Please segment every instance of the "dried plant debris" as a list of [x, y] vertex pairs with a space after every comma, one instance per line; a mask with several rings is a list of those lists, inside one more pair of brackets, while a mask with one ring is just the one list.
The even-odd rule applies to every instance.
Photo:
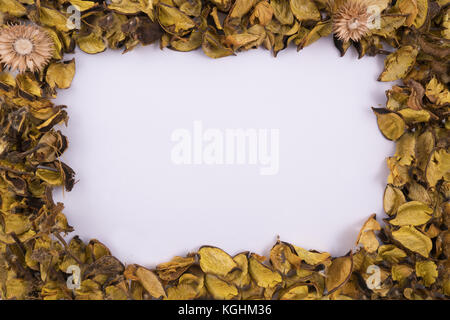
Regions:
[[[0, 131], [0, 295], [2, 299], [425, 299], [448, 299], [450, 295], [450, 191], [449, 114], [450, 1], [446, 0], [373, 0], [367, 1], [345, 0], [120, 0], [1, 0], [0, 5]], [[397, 81], [387, 93], [386, 107], [373, 108], [381, 134], [397, 144], [395, 154], [387, 159], [389, 174], [383, 200], [386, 217], [381, 225], [373, 214], [363, 226], [352, 249], [346, 256], [338, 257], [278, 241], [266, 257], [247, 252], [232, 256], [218, 248], [206, 245], [184, 257], [177, 257], [152, 269], [132, 264], [127, 266], [116, 259], [105, 245], [95, 239], [86, 244], [76, 236], [67, 243], [64, 236], [74, 231], [64, 215], [64, 205], [53, 201], [51, 191], [59, 186], [71, 191], [75, 182], [74, 171], [60, 159], [68, 145], [68, 140], [57, 128], [68, 121], [66, 107], [52, 103], [58, 90], [70, 87], [76, 68], [75, 60], [65, 60], [64, 55], [78, 48], [90, 54], [100, 53], [109, 48], [128, 52], [138, 46], [159, 43], [160, 47], [180, 51], [202, 50], [210, 58], [220, 58], [258, 47], [270, 50], [275, 56], [292, 43], [300, 50], [322, 37], [330, 35], [342, 56], [352, 45], [363, 56], [386, 55], [385, 66], [379, 77], [380, 81]], [[380, 15], [368, 15], [368, 8]]]

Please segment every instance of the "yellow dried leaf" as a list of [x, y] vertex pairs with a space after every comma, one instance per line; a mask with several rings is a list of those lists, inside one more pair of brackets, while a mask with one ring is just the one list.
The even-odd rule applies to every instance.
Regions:
[[416, 0], [417, 4], [418, 11], [415, 19], [413, 24], [416, 29], [418, 29], [422, 27], [426, 20], [428, 13], [428, 0]]
[[379, 224], [376, 220], [374, 214], [367, 220], [361, 229], [357, 240], [356, 245], [362, 245], [367, 252], [371, 253], [377, 250], [379, 246], [379, 242], [376, 237], [374, 231], [378, 231], [382, 229]]
[[110, 300], [128, 300], [128, 297], [125, 291], [117, 285], [115, 286], [109, 286], [105, 288], [106, 298]]
[[407, 256], [405, 252], [399, 248], [394, 245], [383, 245], [378, 248], [378, 255], [377, 260], [385, 260], [394, 263], [398, 263], [399, 261]]
[[407, 166], [402, 166], [398, 164], [397, 160], [393, 157], [389, 157], [386, 161], [388, 167], [390, 171], [387, 181], [387, 183], [395, 187], [402, 187], [411, 180], [409, 174], [409, 167]]
[[32, 78], [32, 76], [27, 74], [18, 74], [16, 78], [16, 83], [18, 88], [25, 93], [30, 95], [32, 96], [41, 97], [42, 95], [42, 90], [40, 86], [39, 82]]
[[418, 231], [415, 227], [411, 226], [403, 226], [398, 230], [392, 232], [393, 238], [406, 248], [412, 251], [420, 254], [425, 257], [428, 257], [430, 252], [432, 249], [432, 243], [431, 239], [422, 233]]
[[232, 4], [232, 0], [210, 0], [210, 2], [211, 2], [218, 7], [219, 10], [225, 11], [225, 12], [229, 10]]
[[64, 292], [59, 283], [55, 281], [48, 281], [43, 285], [41, 290], [41, 294], [44, 300], [59, 300], [70, 299], [71, 295], [67, 292]]
[[384, 210], [388, 215], [392, 215], [396, 213], [399, 206], [400, 206], [406, 202], [405, 196], [401, 190], [390, 185], [387, 185], [387, 186], [384, 193], [384, 197], [383, 204]]
[[150, 295], [155, 298], [166, 297], [166, 293], [162, 284], [160, 280], [152, 271], [142, 267], [138, 267], [135, 272], [136, 276], [141, 284]]
[[144, 11], [144, 7], [143, 7], [141, 2], [137, 0], [122, 0], [118, 1], [111, 1], [108, 5], [108, 9], [121, 13], [126, 14], [136, 14], [140, 12], [140, 11]]
[[91, 32], [89, 35], [80, 37], [77, 38], [77, 43], [81, 50], [85, 52], [90, 54], [94, 54], [99, 53], [105, 51], [107, 47], [105, 42], [103, 38], [95, 33], [96, 32]]
[[413, 133], [407, 132], [397, 141], [396, 146], [396, 151], [395, 156], [398, 163], [403, 166], [411, 164], [415, 157], [415, 145], [416, 141], [415, 136]]
[[325, 252], [321, 253], [319, 252], [309, 251], [302, 248], [301, 247], [293, 246], [298, 256], [304, 261], [308, 264], [311, 265], [326, 264], [326, 262], [330, 260], [331, 255], [329, 253]]
[[4, 217], [5, 234], [6, 233], [8, 234], [13, 232], [17, 235], [21, 235], [21, 234], [26, 232], [30, 229], [32, 225], [30, 220], [27, 216], [20, 214], [9, 214]]
[[226, 37], [224, 42], [225, 44], [233, 47], [233, 50], [236, 50], [253, 42], [254, 42], [259, 39], [259, 36], [248, 33], [243, 33], [239, 34], [235, 34], [227, 36]]
[[97, 5], [97, 3], [93, 1], [83, 0], [69, 0], [70, 3], [75, 6], [78, 10], [82, 12], [92, 8]]
[[60, 186], [64, 184], [64, 178], [60, 171], [56, 171], [45, 169], [40, 168], [36, 170], [36, 176], [44, 181], [50, 185], [55, 186]]
[[274, 288], [282, 282], [282, 276], [277, 272], [272, 270], [267, 266], [263, 264], [253, 255], [249, 259], [249, 272], [251, 276], [255, 281], [258, 286], [265, 288]]
[[404, 120], [400, 116], [395, 113], [386, 111], [382, 109], [373, 109], [377, 117], [377, 122], [380, 130], [385, 137], [390, 140], [394, 141], [400, 138], [404, 133], [406, 126]]
[[422, 225], [428, 222], [431, 218], [431, 214], [433, 213], [433, 209], [422, 203], [418, 201], [412, 201], [405, 203], [399, 207], [396, 215], [394, 219], [389, 221], [390, 224], [398, 226], [414, 225], [415, 226]]
[[11, 73], [7, 72], [0, 72], [0, 90], [10, 91], [10, 90], [16, 86], [15, 78], [14, 77]]
[[407, 187], [408, 192], [408, 196], [411, 200], [415, 201], [419, 201], [429, 206], [433, 205], [432, 204], [432, 200], [426, 189], [420, 184], [414, 181], [412, 181]]
[[274, 13], [273, 8], [269, 3], [268, 1], [261, 1], [259, 2], [258, 2], [253, 11], [250, 17], [250, 23], [253, 24], [259, 24], [265, 26], [271, 22]]
[[214, 274], [220, 276], [225, 276], [232, 271], [237, 268], [237, 264], [232, 257], [222, 250], [215, 247], [205, 246], [200, 248], [198, 252], [200, 268], [201, 268], [203, 272], [208, 273]]
[[416, 143], [416, 151], [417, 167], [421, 169], [423, 171], [425, 171], [428, 162], [433, 149], [434, 149], [435, 145], [435, 139], [434, 134], [430, 131], [429, 130], [425, 132], [418, 136]]
[[200, 277], [193, 274], [188, 273], [184, 274], [179, 278], [177, 286], [173, 287], [169, 287], [167, 290], [167, 300], [187, 300], [197, 298], [201, 295], [204, 288], [204, 277], [202, 276]]
[[105, 256], [111, 256], [111, 252], [110, 251], [104, 244], [99, 241], [95, 239], [91, 239], [93, 240], [90, 240], [88, 245], [86, 248], [86, 252], [88, 255], [92, 255], [93, 260], [95, 261]]
[[234, 54], [232, 49], [226, 47], [221, 43], [220, 38], [216, 35], [209, 31], [203, 35], [202, 48], [203, 51], [208, 57], [216, 59], [232, 55]]
[[61, 63], [59, 62], [51, 64], [48, 68], [46, 75], [46, 81], [52, 88], [57, 87], [61, 89], [66, 89], [70, 87], [72, 81], [75, 74], [75, 60], [73, 59], [69, 61]]
[[380, 22], [380, 28], [374, 28], [370, 30], [371, 34], [381, 36], [387, 38], [394, 37], [396, 32], [399, 28], [405, 24], [406, 18], [405, 16], [393, 15], [381, 15]]
[[241, 18], [249, 12], [253, 6], [255, 0], [236, 0], [229, 14], [229, 18], [234, 19], [239, 19]]
[[49, 27], [53, 27], [60, 31], [61, 31], [65, 32], [70, 31], [69, 25], [69, 21], [68, 16], [63, 15], [60, 11], [42, 6], [39, 6], [39, 14], [40, 22]]
[[426, 168], [426, 177], [428, 184], [432, 187], [436, 186], [439, 180], [443, 179], [449, 182], [450, 176], [450, 153], [444, 149], [440, 149], [434, 151], [431, 156]]
[[4, 0], [0, 1], [0, 12], [2, 12], [7, 13], [13, 16], [20, 17], [27, 14], [27, 11], [25, 7], [19, 2], [15, 0]]
[[163, 3], [159, 3], [158, 8], [158, 20], [160, 24], [164, 27], [166, 31], [176, 34], [181, 34], [195, 27], [194, 21], [187, 15], [182, 12], [176, 8]]
[[282, 24], [290, 25], [294, 22], [294, 18], [290, 5], [289, 1], [285, 0], [271, 0], [270, 3], [273, 9], [275, 18]]
[[103, 294], [100, 288], [100, 284], [90, 279], [82, 280], [80, 288], [75, 290], [76, 299], [79, 300], [103, 300]]
[[291, 264], [287, 258], [287, 256], [291, 250], [286, 244], [282, 243], [278, 243], [271, 249], [270, 254], [270, 260], [273, 267], [277, 270], [283, 274], [287, 274], [292, 268]]
[[407, 26], [411, 26], [415, 20], [417, 15], [419, 11], [417, 5], [417, 0], [401, 0], [397, 1], [396, 5], [401, 13], [402, 14], [408, 15], [405, 23]]
[[189, 267], [195, 263], [195, 257], [183, 257], [175, 256], [170, 262], [159, 264], [156, 268], [157, 273], [162, 280], [170, 281], [178, 279]]
[[437, 276], [438, 278], [438, 273], [436, 264], [432, 261], [417, 261], [415, 267], [415, 269], [417, 276], [423, 278], [425, 286], [429, 287], [431, 284], [435, 283]]
[[298, 49], [302, 49], [310, 45], [321, 38], [321, 37], [325, 37], [330, 35], [332, 31], [332, 23], [329, 19], [328, 21], [323, 21], [319, 22], [314, 26], [312, 30], [308, 32], [304, 38], [302, 39], [298, 45]]
[[24, 299], [28, 296], [27, 295], [31, 288], [30, 286], [30, 282], [23, 279], [13, 278], [6, 280], [5, 286], [6, 292], [6, 299], [11, 299], [19, 300]]
[[352, 271], [353, 265], [353, 261], [352, 256], [346, 256], [344, 257], [335, 258], [332, 263], [328, 268], [326, 272], [325, 285], [329, 295], [330, 294], [338, 289], [346, 283], [350, 278]]
[[64, 46], [61, 40], [56, 31], [49, 27], [45, 27], [44, 29], [53, 41], [53, 49], [54, 47], [53, 54], [53, 58], [57, 60], [63, 59], [62, 58], [62, 50]]
[[398, 111], [398, 112], [407, 123], [411, 124], [418, 123], [427, 122], [429, 121], [431, 116], [429, 112], [425, 110], [416, 110], [409, 108], [405, 108]]
[[304, 299], [308, 296], [309, 292], [309, 290], [308, 286], [299, 284], [301, 285], [295, 285], [289, 288], [282, 293], [280, 295], [280, 300], [300, 300]]
[[290, 6], [292, 11], [294, 15], [299, 21], [308, 20], [318, 21], [321, 20], [321, 16], [319, 11], [316, 5], [313, 1], [307, 0], [290, 0]]
[[209, 292], [214, 298], [220, 300], [229, 300], [235, 298], [239, 293], [236, 287], [222, 280], [211, 274], [207, 274], [205, 277], [205, 283], [206, 287]]
[[391, 269], [392, 278], [395, 282], [396, 281], [400, 282], [401, 285], [403, 281], [404, 281], [412, 274], [413, 270], [413, 269], [406, 265], [402, 265], [398, 264], [400, 265], [393, 265]]
[[170, 42], [170, 46], [177, 51], [186, 52], [190, 51], [195, 50], [201, 46], [203, 38], [202, 37], [202, 33], [199, 31], [193, 31], [187, 40], [183, 38], [183, 39], [178, 40], [174, 39], [174, 40]]
[[251, 280], [250, 276], [248, 272], [248, 262], [247, 253], [243, 253], [236, 255], [233, 259], [236, 263], [238, 267], [239, 268], [229, 273], [224, 279], [231, 283], [240, 288], [244, 287], [249, 285]]
[[450, 103], [450, 91], [440, 82], [434, 77], [428, 82], [427, 86], [426, 84], [426, 89], [425, 93], [429, 100], [434, 103], [438, 105], [442, 105]]
[[414, 65], [418, 51], [417, 49], [411, 46], [403, 46], [393, 53], [388, 56], [385, 61], [385, 68], [378, 80], [386, 82], [389, 81], [393, 81], [404, 78], [408, 73], [412, 66]]

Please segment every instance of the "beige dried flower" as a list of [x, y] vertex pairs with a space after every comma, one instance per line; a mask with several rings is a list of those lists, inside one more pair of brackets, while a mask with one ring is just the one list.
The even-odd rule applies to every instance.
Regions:
[[47, 32], [39, 26], [18, 24], [5, 26], [0, 30], [0, 61], [12, 70], [16, 70], [21, 73], [27, 70], [32, 71], [32, 72], [41, 70], [48, 63], [52, 56], [54, 51], [53, 42]]
[[339, 40], [346, 42], [350, 40], [357, 42], [369, 31], [369, 24], [371, 15], [369, 12], [369, 2], [364, 0], [345, 0], [337, 8], [335, 13], [333, 16], [333, 32]]

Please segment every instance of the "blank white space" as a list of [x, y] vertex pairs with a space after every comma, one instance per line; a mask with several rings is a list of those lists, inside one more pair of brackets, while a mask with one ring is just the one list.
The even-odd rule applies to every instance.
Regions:
[[[233, 254], [247, 249], [266, 255], [278, 235], [284, 240], [309, 249], [328, 251], [335, 255], [345, 254], [353, 246], [362, 223], [372, 213], [382, 214], [382, 195], [386, 178], [385, 157], [393, 153], [394, 146], [379, 133], [371, 107], [385, 103], [384, 91], [391, 85], [378, 83], [376, 79], [382, 68], [382, 57], [357, 60], [356, 53], [350, 50], [344, 58], [340, 59], [331, 39], [323, 39], [298, 53], [292, 47], [274, 58], [265, 50], [256, 50], [217, 60], [209, 59], [200, 52], [182, 53], [150, 47], [140, 48], [124, 55], [116, 51], [108, 51], [99, 55], [75, 54], [77, 72], [71, 88], [60, 92], [57, 103], [69, 105], [70, 126], [62, 131], [69, 137], [70, 147], [62, 159], [77, 171], [78, 182], [71, 193], [56, 194], [56, 200], [64, 202], [69, 222], [84, 240], [97, 238], [111, 248], [114, 255], [128, 263], [138, 263], [151, 266], [177, 255], [183, 255], [205, 244], [218, 246]], [[272, 128], [280, 130], [280, 172], [274, 176], [261, 176], [256, 166], [175, 166], [170, 162], [171, 132], [178, 128], [192, 128], [193, 120], [201, 120], [206, 128]]]

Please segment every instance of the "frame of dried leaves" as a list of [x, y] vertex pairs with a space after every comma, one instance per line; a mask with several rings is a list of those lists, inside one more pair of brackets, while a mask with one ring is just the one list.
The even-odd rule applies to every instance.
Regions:
[[[0, 291], [1, 299], [448, 299], [450, 295], [450, 206], [448, 201], [450, 193], [449, 112], [450, 1], [445, 0], [78, 0], [0, 0], [0, 54], [2, 70], [0, 74]], [[318, 39], [331, 34], [342, 55], [352, 46], [363, 56], [387, 55], [379, 81], [402, 81], [387, 91], [386, 107], [373, 109], [381, 132], [388, 139], [396, 142], [396, 153], [386, 160], [390, 171], [384, 196], [384, 209], [387, 215], [382, 227], [372, 215], [363, 226], [354, 247], [346, 256], [338, 257], [278, 241], [271, 250], [268, 258], [246, 251], [233, 257], [218, 248], [206, 246], [184, 257], [176, 257], [151, 269], [133, 264], [126, 266], [113, 256], [105, 245], [95, 239], [86, 244], [77, 237], [67, 243], [62, 236], [73, 231], [63, 212], [63, 204], [52, 201], [52, 189], [61, 186], [70, 191], [74, 184], [74, 170], [58, 159], [68, 146], [68, 140], [55, 126], [68, 121], [67, 107], [51, 103], [58, 90], [69, 88], [75, 72], [75, 60], [64, 61], [64, 54], [73, 52], [76, 46], [85, 52], [95, 54], [110, 48], [128, 51], [137, 46], [159, 42], [160, 47], [186, 52], [200, 47], [210, 58], [218, 58], [262, 46], [275, 54], [292, 44], [302, 49]], [[73, 290], [66, 285], [74, 265], [80, 269], [80, 285]], [[378, 16], [369, 15], [367, 11], [375, 6]], [[370, 28], [373, 19], [379, 21], [378, 28]]]

